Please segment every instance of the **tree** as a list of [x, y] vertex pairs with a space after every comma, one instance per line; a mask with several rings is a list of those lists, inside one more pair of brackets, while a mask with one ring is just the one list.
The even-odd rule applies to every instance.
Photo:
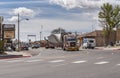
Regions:
[[52, 32], [50, 33], [54, 34], [65, 33], [66, 32], [65, 29], [61, 28], [59, 28], [52, 30]]
[[101, 24], [101, 25], [103, 28], [104, 33], [105, 37], [105, 41], [107, 45], [111, 42], [110, 40], [110, 36], [113, 31], [114, 28], [118, 28], [119, 25], [120, 27], [120, 8], [117, 4], [117, 6], [114, 6], [108, 3], [105, 3], [105, 5], [104, 3], [102, 7], [101, 5], [101, 11], [99, 12], [99, 16], [100, 20], [99, 20]]

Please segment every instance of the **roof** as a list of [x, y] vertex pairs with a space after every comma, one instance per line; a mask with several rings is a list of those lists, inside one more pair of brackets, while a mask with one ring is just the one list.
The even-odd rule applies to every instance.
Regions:
[[89, 38], [87, 37], [93, 38], [99, 35], [102, 35], [103, 33], [103, 31], [101, 30], [97, 30], [87, 33], [82, 34], [77, 37], [79, 38], [83, 37], [81, 38], [87, 38], [85, 37]]

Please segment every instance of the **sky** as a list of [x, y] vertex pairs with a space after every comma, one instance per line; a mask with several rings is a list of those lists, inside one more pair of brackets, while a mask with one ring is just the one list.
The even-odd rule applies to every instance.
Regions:
[[[15, 24], [16, 26], [16, 40], [17, 38], [17, 22], [17, 15], [19, 12], [20, 16], [20, 40], [23, 41], [28, 41], [28, 39], [36, 40], [40, 40], [40, 33], [42, 30], [42, 39], [47, 36], [50, 35], [51, 31], [57, 28], [62, 28], [66, 30], [66, 31], [75, 32], [81, 33], [90, 32], [94, 30], [98, 30], [103, 29], [99, 26], [98, 15], [100, 8], [103, 3], [107, 3], [107, 2], [114, 5], [120, 5], [120, 0], [0, 0], [0, 16], [3, 16], [4, 18], [4, 22], [2, 23], [11, 24]], [[36, 39], [35, 37], [29, 37], [26, 35], [36, 35]], [[28, 21], [24, 19], [29, 18], [29, 20]]]

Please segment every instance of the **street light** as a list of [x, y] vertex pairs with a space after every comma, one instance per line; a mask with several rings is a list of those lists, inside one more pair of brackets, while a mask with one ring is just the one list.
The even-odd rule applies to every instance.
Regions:
[[[18, 12], [18, 51], [20, 51], [20, 20], [21, 22], [20, 18], [20, 14]], [[27, 17], [25, 20], [29, 20]]]
[[41, 42], [41, 37], [42, 31], [40, 31], [40, 40]]
[[42, 38], [42, 33], [43, 25], [41, 25], [41, 26], [40, 30], [41, 28], [40, 35], [40, 42]]

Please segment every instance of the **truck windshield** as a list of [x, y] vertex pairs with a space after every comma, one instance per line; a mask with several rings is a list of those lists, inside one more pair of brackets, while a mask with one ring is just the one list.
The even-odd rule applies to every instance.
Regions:
[[89, 40], [90, 44], [91, 43], [95, 42], [93, 40]]
[[77, 40], [73, 38], [71, 39], [67, 39], [67, 41], [75, 41]]

